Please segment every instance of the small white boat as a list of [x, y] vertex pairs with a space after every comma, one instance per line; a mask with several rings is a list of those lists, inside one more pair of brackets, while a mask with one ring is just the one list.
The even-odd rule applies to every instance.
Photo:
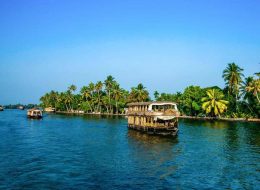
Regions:
[[50, 107], [48, 107], [43, 110], [46, 112], [55, 112], [56, 110], [57, 109]]

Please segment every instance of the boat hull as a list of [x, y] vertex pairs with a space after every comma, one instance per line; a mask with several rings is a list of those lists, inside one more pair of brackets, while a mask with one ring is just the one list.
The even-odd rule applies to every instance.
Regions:
[[42, 119], [42, 116], [33, 116], [27, 115], [27, 118], [32, 119]]
[[133, 125], [128, 125], [128, 128], [134, 130], [138, 131], [152, 135], [168, 136], [172, 137], [176, 137], [178, 133], [178, 128], [176, 127], [171, 127], [167, 128], [163, 127], [164, 128], [152, 127], [137, 126]]

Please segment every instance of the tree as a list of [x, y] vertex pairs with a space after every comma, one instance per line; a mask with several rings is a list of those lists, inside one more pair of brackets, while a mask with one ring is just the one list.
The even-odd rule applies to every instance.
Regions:
[[202, 107], [202, 109], [206, 111], [206, 113], [211, 115], [212, 116], [220, 116], [227, 108], [228, 101], [224, 100], [223, 101], [224, 95], [220, 90], [214, 89], [210, 89], [206, 91], [207, 97], [203, 97], [201, 101], [203, 102]]
[[103, 83], [100, 81], [98, 81], [95, 86], [95, 89], [97, 93], [97, 97], [98, 101], [97, 99], [98, 103], [97, 108], [99, 111], [100, 113], [101, 111], [101, 104], [100, 106], [101, 102], [101, 92], [103, 87]]
[[149, 93], [143, 85], [144, 84], [139, 83], [141, 84], [136, 85], [138, 86], [136, 87], [131, 88], [131, 91], [129, 97], [129, 102], [140, 102], [147, 101], [151, 98], [149, 98]]
[[239, 94], [239, 89], [241, 85], [242, 81], [243, 73], [242, 74], [243, 69], [239, 67], [239, 66], [234, 63], [229, 63], [226, 69], [224, 69], [222, 77], [223, 77], [225, 82], [228, 89], [228, 93], [229, 97], [230, 95], [234, 97], [235, 101], [234, 104], [236, 112], [237, 110], [237, 102]]
[[188, 114], [192, 116], [197, 116], [201, 111], [202, 113], [201, 106], [201, 98], [206, 95], [205, 94], [204, 90], [201, 87], [197, 86], [190, 86], [186, 88], [185, 89], [181, 97], [181, 101], [180, 99], [182, 105], [182, 109], [185, 114]]
[[107, 93], [109, 106], [110, 113], [114, 112], [113, 111], [111, 101], [111, 94], [112, 88], [115, 82], [114, 77], [110, 75], [108, 76], [107, 77], [105, 81], [104, 81], [106, 93]]
[[159, 95], [160, 95], [158, 91], [155, 91], [154, 93], [154, 97], [156, 101], [158, 101]]
[[72, 85], [69, 86], [68, 89], [71, 93], [76, 91], [77, 87], [76, 86], [72, 84]]
[[83, 100], [84, 101], [87, 103], [87, 106], [83, 106], [86, 108], [86, 107], [90, 109], [91, 112], [93, 112], [92, 106], [91, 105], [91, 101], [90, 103], [92, 96], [91, 91], [89, 87], [90, 86], [84, 86], [82, 87], [80, 92]]
[[246, 91], [249, 92], [250, 92], [257, 98], [259, 105], [260, 103], [259, 95], [258, 95], [260, 92], [260, 79], [256, 79], [254, 80], [253, 80], [250, 82], [249, 83], [247, 87], [246, 86]]
[[121, 89], [119, 84], [117, 83], [115, 83], [113, 87], [113, 89], [112, 94], [115, 101], [116, 113], [117, 115], [118, 113], [118, 103], [120, 99], [123, 95], [123, 90]]

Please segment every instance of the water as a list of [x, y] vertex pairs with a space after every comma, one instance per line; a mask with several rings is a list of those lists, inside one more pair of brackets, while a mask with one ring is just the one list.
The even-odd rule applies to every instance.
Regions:
[[0, 189], [143, 189], [248, 189], [260, 189], [260, 124], [252, 123], [226, 122], [208, 122], [202, 121], [180, 120], [179, 125], [179, 136], [174, 139], [151, 136], [127, 129], [127, 121], [123, 118], [107, 118], [84, 116], [70, 116], [50, 114], [45, 116], [43, 120], [30, 120], [26, 118], [26, 112], [18, 110], [6, 110], [0, 113]]

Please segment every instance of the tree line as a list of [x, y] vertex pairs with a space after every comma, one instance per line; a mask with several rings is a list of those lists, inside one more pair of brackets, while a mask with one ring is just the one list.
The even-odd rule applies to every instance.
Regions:
[[[222, 78], [225, 80], [225, 87], [222, 89], [217, 86], [202, 88], [199, 86], [189, 86], [185, 88], [183, 92], [171, 93], [160, 93], [157, 91], [154, 92], [154, 100], [159, 101], [173, 101], [178, 103], [178, 107], [182, 115], [197, 116], [221, 116], [233, 118], [244, 117], [260, 117], [260, 102], [259, 98], [260, 88], [260, 73], [256, 73], [252, 76], [244, 77], [243, 69], [234, 63], [229, 63], [223, 72]], [[136, 87], [132, 87], [130, 91], [124, 90], [111, 74], [104, 81], [92, 82], [78, 90], [80, 91], [76, 94], [77, 87], [74, 85], [69, 86], [65, 92], [50, 91], [40, 98], [41, 104], [40, 104], [43, 108], [52, 107], [60, 111], [72, 112], [76, 110], [82, 110], [88, 113], [96, 113], [119, 114], [124, 113], [127, 103], [134, 102], [152, 101], [149, 93], [142, 83], [138, 84]]]

